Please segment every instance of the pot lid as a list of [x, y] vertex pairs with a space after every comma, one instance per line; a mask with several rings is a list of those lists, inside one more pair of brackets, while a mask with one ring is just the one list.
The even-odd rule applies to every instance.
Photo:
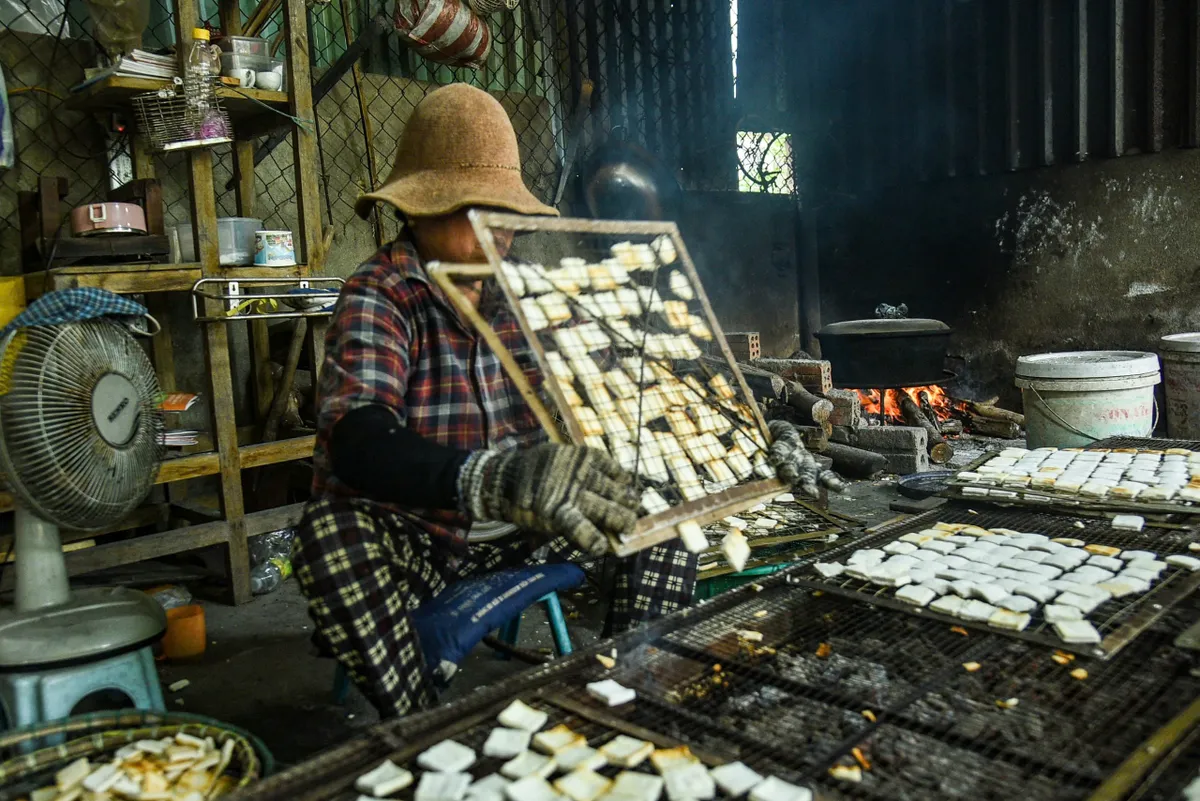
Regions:
[[1166, 351], [1185, 352], [1200, 353], [1200, 332], [1194, 333], [1184, 333], [1169, 335], [1162, 337], [1160, 341], [1160, 349]]
[[939, 320], [921, 318], [912, 319], [874, 319], [852, 320], [833, 323], [822, 328], [818, 335], [828, 334], [835, 335], [892, 334], [911, 334], [949, 332], [951, 328]]
[[1159, 372], [1159, 362], [1156, 354], [1132, 351], [1082, 351], [1038, 354], [1018, 357], [1015, 375], [1024, 378], [1077, 379], [1126, 377]]

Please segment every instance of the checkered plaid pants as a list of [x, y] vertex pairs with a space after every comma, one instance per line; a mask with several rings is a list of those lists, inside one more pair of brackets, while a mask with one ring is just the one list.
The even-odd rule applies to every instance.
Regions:
[[[438, 700], [430, 669], [425, 665], [410, 613], [456, 581], [492, 571], [534, 562], [535, 542], [516, 536], [493, 542], [472, 544], [466, 558], [454, 559], [423, 531], [402, 517], [361, 500], [325, 499], [309, 503], [300, 524], [292, 555], [294, 571], [315, 624], [314, 642], [344, 665], [353, 681], [383, 716], [390, 717], [430, 708]], [[651, 618], [690, 605], [696, 580], [696, 558], [673, 541], [621, 561], [618, 569], [615, 594], [611, 601], [615, 632], [620, 632]], [[549, 543], [553, 560], [581, 561], [584, 556], [560, 538]]]

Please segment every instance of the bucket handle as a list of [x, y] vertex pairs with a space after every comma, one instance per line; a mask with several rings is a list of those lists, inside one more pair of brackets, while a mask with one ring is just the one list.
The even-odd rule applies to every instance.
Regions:
[[[1038, 388], [1030, 386], [1029, 388], [1048, 413], [1063, 427], [1094, 442], [1100, 441], [1102, 438], [1091, 435], [1081, 430], [1065, 420], [1043, 399]], [[1152, 435], [1157, 426], [1159, 419], [1159, 406], [1156, 396], [1154, 401], [1150, 434]]]

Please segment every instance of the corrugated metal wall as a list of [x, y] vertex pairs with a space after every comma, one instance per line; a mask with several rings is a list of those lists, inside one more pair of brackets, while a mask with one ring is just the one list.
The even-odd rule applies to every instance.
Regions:
[[747, 0], [740, 0], [739, 113], [794, 134], [800, 190], [822, 195], [857, 195], [880, 186], [1016, 170], [1200, 144], [1200, 57], [1200, 0]]

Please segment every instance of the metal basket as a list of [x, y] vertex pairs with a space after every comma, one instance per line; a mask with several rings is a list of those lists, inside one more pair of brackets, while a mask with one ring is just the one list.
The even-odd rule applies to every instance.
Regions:
[[139, 127], [148, 141], [151, 150], [161, 152], [207, 147], [232, 141], [232, 125], [220, 99], [211, 87], [207, 87], [199, 101], [190, 102], [184, 91], [182, 78], [176, 77], [170, 87], [138, 95], [133, 98]]

